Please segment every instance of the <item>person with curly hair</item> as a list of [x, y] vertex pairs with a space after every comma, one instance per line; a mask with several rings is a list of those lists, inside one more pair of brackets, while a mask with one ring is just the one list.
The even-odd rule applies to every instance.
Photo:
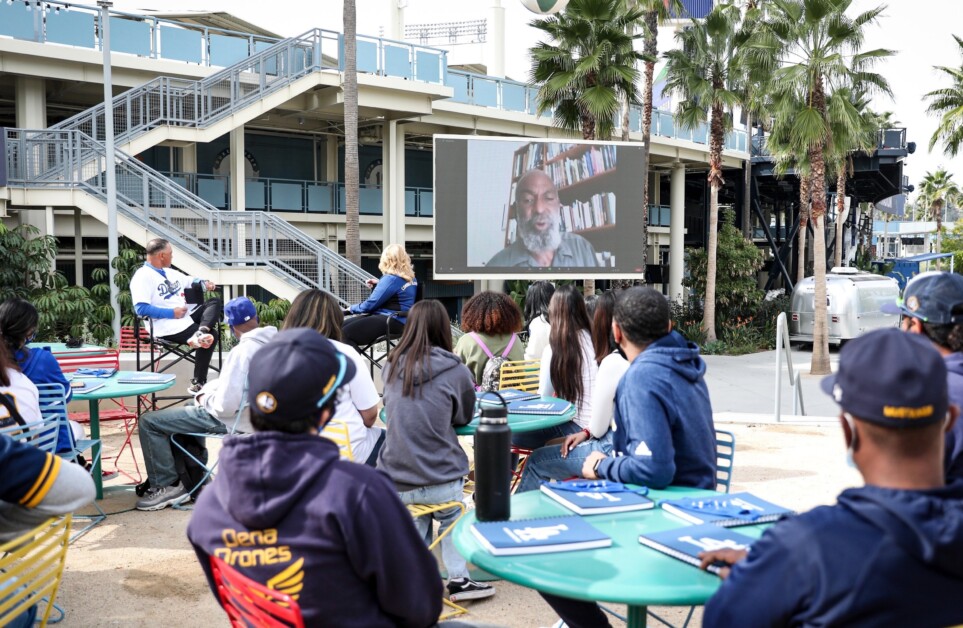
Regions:
[[[368, 299], [361, 303], [352, 305], [344, 313], [354, 315], [345, 320], [342, 330], [343, 341], [356, 349], [369, 344], [385, 334], [387, 328], [392, 334], [401, 334], [406, 320], [405, 315], [415, 302], [418, 285], [410, 257], [401, 244], [390, 244], [382, 253], [378, 269], [383, 273], [380, 279], [369, 279], [367, 283], [372, 292]], [[389, 321], [388, 315], [402, 313]]]
[[524, 356], [524, 346], [516, 334], [521, 330], [522, 320], [522, 313], [513, 299], [505, 294], [491, 291], [484, 291], [470, 298], [463, 307], [461, 327], [466, 333], [458, 341], [454, 348], [454, 352], [466, 365], [472, 373], [476, 384], [481, 385], [486, 365], [491, 357], [501, 356], [510, 361], [522, 360]]

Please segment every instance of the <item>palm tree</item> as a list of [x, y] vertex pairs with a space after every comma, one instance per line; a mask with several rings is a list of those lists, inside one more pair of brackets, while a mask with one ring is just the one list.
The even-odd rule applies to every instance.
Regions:
[[942, 253], [942, 227], [944, 206], [957, 206], [963, 197], [958, 185], [953, 180], [953, 175], [941, 167], [934, 173], [927, 172], [921, 182], [918, 201], [923, 206], [929, 206], [932, 219], [936, 221], [937, 227], [936, 253]]
[[772, 0], [767, 6], [769, 14], [754, 33], [750, 47], [750, 62], [757, 68], [769, 72], [774, 85], [804, 95], [803, 106], [792, 120], [793, 144], [807, 151], [812, 173], [812, 219], [814, 227], [814, 340], [811, 374], [826, 374], [830, 372], [827, 313], [825, 216], [826, 212], [826, 150], [832, 133], [827, 111], [827, 96], [840, 86], [891, 93], [886, 79], [870, 70], [875, 62], [893, 53], [884, 49], [861, 51], [865, 27], [876, 22], [883, 9], [878, 7], [851, 17], [846, 14], [853, 0]]
[[846, 217], [845, 204], [847, 179], [853, 175], [852, 151], [860, 151], [868, 155], [876, 149], [877, 144], [879, 117], [869, 109], [869, 99], [864, 93], [842, 86], [830, 96], [827, 109], [827, 113], [831, 129], [831, 139], [829, 145], [833, 167], [836, 174], [836, 232], [834, 254], [834, 266], [842, 266], [842, 247], [843, 230]]
[[679, 92], [682, 98], [676, 117], [682, 127], [691, 129], [706, 123], [709, 107], [709, 169], [710, 203], [708, 225], [706, 289], [703, 322], [707, 343], [717, 340], [715, 325], [716, 255], [719, 214], [718, 207], [718, 193], [724, 182], [722, 172], [722, 154], [726, 133], [732, 127], [731, 111], [742, 99], [742, 73], [738, 58], [739, 46], [744, 40], [739, 37], [740, 11], [731, 4], [717, 5], [703, 20], [692, 20], [690, 25], [675, 36], [681, 47], [664, 54], [667, 60], [667, 77], [666, 88]]
[[[949, 87], [942, 88], [929, 92], [924, 96], [931, 101], [926, 111], [931, 114], [940, 115], [940, 122], [928, 145], [931, 151], [938, 142], [943, 142], [945, 153], [951, 156], [956, 156], [963, 144], [963, 65], [958, 67], [934, 66], [934, 69], [938, 70], [949, 78], [951, 83]], [[960, 49], [963, 56], [963, 38], [953, 35]]]
[[360, 185], [358, 131], [357, 38], [356, 0], [343, 0], [344, 52], [343, 86], [344, 98], [345, 142], [345, 183], [346, 217], [345, 231], [346, 243], [346, 256], [349, 261], [360, 266], [361, 260], [359, 214], [359, 189]]
[[[583, 139], [611, 139], [623, 99], [631, 103], [639, 103], [636, 85], [639, 73], [635, 63], [642, 57], [634, 49], [632, 33], [642, 18], [642, 11], [625, 7], [625, 0], [572, 0], [563, 13], [532, 21], [531, 25], [545, 33], [551, 41], [537, 43], [530, 51], [533, 63], [530, 75], [532, 83], [538, 84], [538, 115], [553, 109], [554, 123], [561, 128], [582, 134]], [[595, 294], [594, 280], [585, 280], [584, 287], [586, 294]]]

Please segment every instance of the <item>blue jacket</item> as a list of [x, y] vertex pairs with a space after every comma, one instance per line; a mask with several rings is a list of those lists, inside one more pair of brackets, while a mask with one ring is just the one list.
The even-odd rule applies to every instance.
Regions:
[[605, 458], [598, 466], [598, 475], [606, 479], [658, 488], [672, 485], [714, 489], [716, 468], [715, 437], [712, 409], [704, 376], [706, 365], [700, 356], [698, 347], [674, 331], [648, 346], [631, 364], [617, 387], [615, 405], [614, 457]]
[[[349, 309], [354, 314], [380, 314], [387, 315], [397, 312], [407, 312], [413, 305], [416, 297], [417, 285], [417, 279], [413, 278], [410, 282], [399, 276], [390, 274], [383, 274], [368, 299], [359, 304], [351, 305]], [[406, 317], [398, 317], [399, 322], [406, 323]]]
[[870, 486], [843, 491], [835, 506], [821, 507], [774, 525], [754, 544], [747, 558], [734, 567], [729, 577], [705, 606], [704, 628], [739, 626], [890, 626], [939, 627], [963, 624], [963, 482], [930, 491], [896, 490]]
[[[63, 373], [59, 364], [51, 351], [44, 349], [33, 349], [29, 351], [22, 349], [15, 354], [15, 358], [23, 374], [35, 384], [50, 383], [59, 383], [64, 387], [66, 395], [66, 401], [70, 402], [72, 395], [72, 388]], [[65, 424], [59, 429], [57, 448], [58, 452], [70, 451], [73, 447], [73, 439], [69, 425]]]
[[[946, 434], [945, 447], [944, 469], [947, 482], [963, 479], [963, 416], [961, 416], [951, 430]], [[956, 404], [963, 411], [963, 353], [953, 353], [945, 357], [945, 362], [948, 372], [948, 394], [950, 403]]]
[[441, 609], [442, 585], [437, 565], [387, 476], [365, 465], [340, 460], [337, 445], [324, 438], [308, 434], [294, 435], [269, 431], [225, 439], [220, 455], [221, 472], [199, 498], [186, 532], [213, 589], [208, 557], [215, 554], [252, 579], [296, 596], [307, 626], [385, 627], [392, 626], [418, 627], [435, 625]]

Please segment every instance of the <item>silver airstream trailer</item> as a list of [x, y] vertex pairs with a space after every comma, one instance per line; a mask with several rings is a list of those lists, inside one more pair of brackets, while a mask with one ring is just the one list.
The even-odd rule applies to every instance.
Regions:
[[[882, 304], [895, 302], [900, 294], [898, 282], [893, 278], [874, 274], [847, 267], [834, 267], [827, 275], [827, 292], [828, 334], [830, 343], [838, 344], [861, 335], [873, 329], [897, 326], [899, 316], [885, 314], [881, 310]], [[812, 342], [814, 317], [814, 277], [807, 277], [797, 284], [792, 296], [789, 320], [789, 332], [791, 341]]]

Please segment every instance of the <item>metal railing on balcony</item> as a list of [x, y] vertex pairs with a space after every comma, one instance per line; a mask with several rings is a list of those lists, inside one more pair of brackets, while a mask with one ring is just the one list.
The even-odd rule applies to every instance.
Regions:
[[[906, 128], [889, 128], [879, 130], [877, 136], [877, 150], [907, 150], [908, 146], [906, 139]], [[768, 135], [753, 134], [752, 139], [752, 156], [766, 157], [771, 154], [768, 147]]]
[[[363, 301], [370, 292], [364, 281], [372, 276], [308, 236], [279, 217], [260, 211], [220, 211], [126, 154], [117, 150], [112, 160], [117, 173], [117, 207], [121, 216], [174, 242], [181, 250], [214, 268], [227, 268], [238, 264], [263, 266], [296, 288], [318, 287], [333, 293], [343, 305]], [[6, 157], [9, 186], [31, 189], [79, 189], [105, 203], [107, 197], [105, 172], [109, 162], [104, 145], [79, 131], [30, 130], [8, 129], [6, 133]]]
[[648, 225], [654, 227], [670, 227], [671, 223], [671, 207], [666, 205], [658, 205], [650, 204], [648, 211]]

